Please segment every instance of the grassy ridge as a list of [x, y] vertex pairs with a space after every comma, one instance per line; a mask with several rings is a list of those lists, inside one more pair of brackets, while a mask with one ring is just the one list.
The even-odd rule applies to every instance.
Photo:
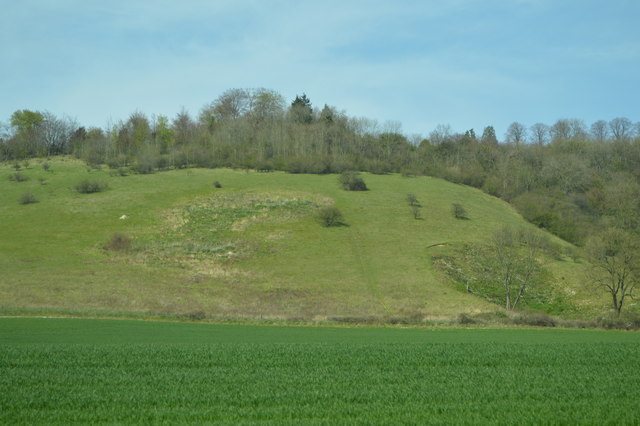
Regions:
[[[111, 176], [108, 171], [90, 171], [73, 159], [54, 159], [48, 173], [35, 161], [23, 173], [30, 180], [16, 183], [6, 178], [14, 172], [8, 163], [0, 167], [0, 269], [6, 272], [0, 282], [0, 309], [6, 312], [140, 313], [146, 315], [321, 319], [340, 317], [420, 319], [496, 310], [494, 305], [454, 289], [430, 264], [432, 251], [489, 238], [492, 232], [505, 224], [528, 226], [510, 206], [477, 190], [436, 179], [364, 175], [370, 192], [345, 192], [338, 187], [336, 175], [297, 175], [196, 169], [168, 171], [151, 175]], [[567, 292], [574, 304], [587, 313], [598, 310], [608, 302], [582, 285], [582, 265], [569, 259], [548, 262], [555, 276], [552, 284]], [[313, 216], [316, 206], [334, 204], [343, 212], [347, 227], [321, 228]], [[135, 245], [129, 253], [112, 253], [102, 248], [115, 231], [132, 237]], [[105, 181], [111, 189], [96, 194], [80, 194], [72, 189], [82, 178]], [[415, 220], [405, 200], [407, 193], [414, 193], [423, 206], [421, 220]], [[463, 204], [471, 220], [455, 220], [450, 211], [452, 202]], [[40, 202], [22, 206], [18, 200], [24, 191], [31, 191]], [[247, 199], [259, 202], [266, 210], [256, 209]], [[215, 189], [212, 182], [221, 181], [223, 188]], [[272, 203], [288, 200], [281, 209]]]
[[0, 387], [13, 390], [0, 394], [0, 422], [13, 424], [38, 423], [58, 424], [107, 422], [142, 423], [230, 422], [341, 423], [352, 422], [463, 423], [636, 423], [640, 420], [638, 378], [639, 335], [634, 333], [564, 330], [502, 330], [263, 327], [160, 323], [104, 320], [0, 319]]

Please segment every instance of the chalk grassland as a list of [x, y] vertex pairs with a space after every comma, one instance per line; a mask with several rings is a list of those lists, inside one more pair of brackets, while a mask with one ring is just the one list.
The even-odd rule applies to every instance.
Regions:
[[[48, 160], [48, 172], [35, 160], [19, 171], [29, 179], [22, 183], [8, 178], [17, 172], [6, 162], [0, 168], [0, 311], [12, 314], [48, 313], [92, 315], [129, 315], [204, 318], [270, 318], [314, 320], [337, 318], [371, 318], [419, 321], [430, 318], [455, 317], [462, 312], [489, 312], [500, 308], [457, 289], [431, 265], [432, 252], [488, 239], [501, 225], [529, 226], [509, 205], [477, 190], [428, 177], [408, 178], [397, 175], [363, 175], [370, 191], [350, 193], [339, 188], [336, 175], [301, 175], [201, 169], [175, 170], [146, 175], [121, 176], [110, 169], [91, 170], [77, 160], [62, 157]], [[567, 297], [574, 314], [588, 316], [606, 311], [607, 298], [584, 285], [584, 263], [578, 259], [549, 259], [545, 264], [554, 273], [550, 284]], [[319, 207], [335, 204], [343, 213], [345, 226], [326, 228], [319, 225], [314, 216]], [[73, 187], [84, 178], [108, 184], [109, 190], [91, 194], [79, 194]], [[132, 239], [132, 246], [122, 252], [103, 249], [112, 235], [119, 232]], [[405, 199], [412, 192], [422, 205], [420, 218], [416, 221]], [[463, 203], [470, 220], [456, 220], [451, 213], [451, 203]], [[21, 204], [18, 199], [27, 191], [35, 197], [36, 203]], [[215, 189], [215, 180], [223, 185]]]
[[550, 329], [490, 330], [242, 326], [110, 320], [0, 318], [0, 420], [2, 424], [181, 423], [312, 423], [316, 424], [367, 423], [471, 423], [638, 424], [640, 417], [637, 361], [640, 356], [640, 333]]

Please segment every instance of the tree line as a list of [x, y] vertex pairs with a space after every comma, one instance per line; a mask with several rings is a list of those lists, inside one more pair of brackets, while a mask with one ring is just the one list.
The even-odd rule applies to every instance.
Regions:
[[48, 112], [21, 110], [15, 112], [0, 133], [0, 160], [11, 161], [34, 157], [71, 154], [93, 165], [106, 164], [113, 168], [130, 168], [142, 174], [168, 168], [197, 167], [229, 167], [263, 170], [281, 170], [293, 173], [341, 173], [345, 171], [396, 172], [408, 175], [429, 175], [476, 187], [510, 202], [530, 221], [576, 244], [584, 244], [593, 233], [604, 225], [626, 230], [634, 230], [640, 222], [640, 125], [627, 118], [597, 121], [589, 126], [577, 119], [561, 119], [550, 126], [539, 122], [529, 126], [513, 122], [500, 142], [493, 127], [487, 125], [479, 136], [471, 129], [463, 133], [455, 133], [447, 125], [439, 125], [425, 138], [405, 136], [397, 123], [380, 124], [373, 120], [348, 116], [334, 107], [315, 108], [305, 93], [288, 102], [277, 92], [266, 89], [230, 89], [202, 108], [196, 118], [183, 110], [172, 118], [162, 115], [148, 116], [137, 110], [125, 120], [104, 128], [85, 128], [69, 117], [58, 117]]

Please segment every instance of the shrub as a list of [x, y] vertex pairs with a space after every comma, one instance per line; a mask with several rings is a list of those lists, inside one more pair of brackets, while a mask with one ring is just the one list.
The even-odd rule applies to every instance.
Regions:
[[24, 174], [20, 172], [16, 172], [14, 173], [9, 175], [9, 180], [17, 182], [24, 182], [29, 180], [29, 178]]
[[461, 204], [457, 203], [453, 203], [452, 206], [452, 212], [453, 216], [457, 219], [468, 219], [467, 213], [465, 209]]
[[520, 325], [525, 325], [545, 327], [555, 327], [557, 323], [556, 319], [543, 312], [531, 312], [529, 313], [519, 313], [513, 317], [513, 323]]
[[215, 181], [213, 184], [215, 188], [222, 188], [222, 186], [220, 182], [219, 181]]
[[115, 251], [125, 251], [130, 249], [132, 242], [131, 238], [121, 233], [118, 232], [111, 235], [111, 236], [107, 242], [104, 247], [106, 250]]
[[471, 324], [475, 324], [478, 322], [468, 314], [464, 313], [460, 313], [457, 320], [458, 324], [467, 325]]
[[85, 194], [92, 193], [100, 192], [108, 189], [108, 185], [105, 182], [94, 180], [85, 179], [77, 183], [74, 188], [75, 188], [77, 192]]
[[20, 197], [19, 202], [24, 205], [26, 204], [30, 204], [37, 203], [38, 201], [34, 194], [30, 191], [29, 191], [27, 192], [26, 192]]
[[42, 165], [43, 170], [46, 171], [50, 171], [50, 164], [48, 162], [44, 162]]
[[598, 319], [598, 323], [602, 328], [609, 329], [634, 330], [640, 329], [640, 314], [636, 312], [625, 312], [619, 315], [613, 314]]
[[406, 195], [406, 200], [410, 206], [419, 206], [420, 204], [417, 198], [414, 193], [410, 193]]
[[325, 207], [320, 209], [317, 215], [317, 217], [321, 224], [326, 227], [335, 226], [341, 223], [343, 217], [341, 212], [336, 207], [333, 206], [329, 207]]
[[206, 318], [206, 314], [203, 310], [199, 310], [197, 311], [189, 312], [179, 316], [183, 317], [182, 318], [193, 321], [201, 321], [205, 319]]
[[419, 206], [417, 205], [412, 205], [411, 208], [413, 217], [417, 220], [421, 218], [421, 211]]
[[341, 186], [344, 190], [353, 191], [364, 191], [368, 190], [368, 189], [363, 179], [360, 177], [358, 173], [352, 172], [344, 172], [339, 176], [339, 181]]

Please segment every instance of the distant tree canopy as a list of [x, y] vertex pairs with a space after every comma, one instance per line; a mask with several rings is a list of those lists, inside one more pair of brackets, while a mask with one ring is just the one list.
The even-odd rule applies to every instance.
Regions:
[[429, 175], [476, 187], [510, 202], [531, 222], [577, 244], [582, 244], [597, 230], [611, 227], [637, 234], [640, 217], [640, 124], [624, 117], [596, 121], [588, 126], [580, 119], [560, 119], [551, 124], [535, 123], [530, 126], [514, 121], [509, 127], [501, 144], [492, 125], [487, 125], [478, 138], [473, 128], [458, 134], [448, 125], [439, 125], [425, 138], [409, 138], [402, 133], [398, 123], [381, 124], [371, 119], [350, 117], [328, 104], [316, 110], [307, 94], [297, 95], [289, 104], [280, 93], [267, 89], [228, 89], [193, 117], [185, 109], [172, 118], [160, 115], [150, 117], [137, 110], [126, 119], [106, 128], [86, 128], [66, 117], [57, 117], [46, 111], [18, 110], [0, 128], [0, 161], [15, 161], [31, 157], [71, 154], [92, 164], [107, 164], [111, 167], [129, 167], [141, 173], [170, 168], [195, 167], [230, 167], [264, 170], [280, 170], [292, 173], [341, 173], [347, 171], [382, 173], [398, 172], [407, 175]]

